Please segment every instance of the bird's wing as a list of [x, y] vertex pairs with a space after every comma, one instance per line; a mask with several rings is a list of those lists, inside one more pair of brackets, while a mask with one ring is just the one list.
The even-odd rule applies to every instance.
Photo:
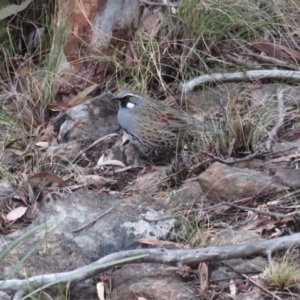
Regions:
[[131, 131], [133, 135], [140, 140], [145, 142], [155, 147], [171, 148], [178, 143], [178, 133], [180, 129], [175, 130], [171, 130], [168, 124], [164, 122], [160, 122], [149, 120], [143, 120], [138, 123], [138, 119], [131, 127]]

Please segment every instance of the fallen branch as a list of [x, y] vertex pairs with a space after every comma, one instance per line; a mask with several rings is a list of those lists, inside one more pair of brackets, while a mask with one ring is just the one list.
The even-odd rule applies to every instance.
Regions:
[[289, 68], [295, 70], [300, 70], [300, 68], [297, 66], [283, 61], [269, 56], [263, 55], [258, 54], [247, 48], [245, 44], [241, 42], [237, 39], [235, 37], [232, 33], [229, 32], [226, 34], [228, 38], [245, 52], [246, 53], [242, 53], [241, 55], [253, 57], [254, 58], [261, 62], [266, 63], [268, 63], [277, 66], [281, 66]]
[[266, 142], [266, 149], [270, 151], [272, 148], [272, 144], [279, 130], [283, 124], [284, 123], [285, 111], [284, 103], [283, 98], [283, 89], [282, 89], [277, 92], [278, 107], [278, 121], [271, 131], [267, 132], [269, 136], [267, 141]]
[[260, 69], [263, 67], [256, 62], [251, 62], [241, 58], [237, 57], [234, 56], [229, 54], [225, 54], [225, 57], [230, 61], [239, 65], [245, 66], [246, 67], [250, 69]]
[[[29, 278], [23, 279], [6, 280], [0, 281], [0, 290], [5, 291], [12, 291], [16, 292], [30, 288], [30, 289], [56, 283], [66, 283], [71, 281], [74, 284], [95, 276], [113, 266], [135, 263], [157, 263], [175, 266], [190, 265], [196, 265], [202, 262], [214, 262], [237, 258], [264, 255], [270, 257], [270, 253], [286, 250], [295, 247], [300, 247], [300, 232], [292, 235], [273, 239], [271, 240], [258, 241], [236, 245], [232, 245], [188, 250], [149, 249], [144, 249], [132, 250], [114, 253], [106, 256], [93, 263], [75, 270], [67, 272], [49, 274], [34, 276]], [[122, 259], [127, 259], [127, 261], [120, 263]], [[139, 257], [133, 261], [134, 257]]]
[[169, 7], [167, 6], [174, 7], [179, 7], [180, 5], [180, 3], [170, 3], [172, 2], [166, 3], [158, 3], [145, 0], [138, 0], [142, 3], [150, 6], [164, 6]]
[[244, 72], [224, 73], [218, 73], [200, 76], [193, 79], [189, 81], [182, 83], [179, 87], [180, 91], [186, 93], [191, 91], [197, 86], [206, 83], [211, 82], [222, 81], [243, 80], [248, 79], [252, 80], [256, 80], [264, 78], [273, 78], [296, 79], [300, 79], [300, 71], [273, 70], [253, 70]]
[[282, 219], [289, 216], [293, 215], [297, 215], [298, 213], [299, 212], [295, 211], [291, 213], [285, 214], [275, 213], [267, 211], [265, 211], [249, 207], [237, 205], [233, 203], [227, 202], [222, 202], [222, 204], [226, 206], [230, 206], [235, 208], [247, 211], [251, 211], [259, 215], [269, 216], [269, 217], [277, 219]]
[[232, 42], [236, 44], [241, 50], [242, 48], [244, 52], [248, 54], [255, 54], [252, 50], [247, 47], [246, 46], [246, 45], [239, 40], [235, 38], [235, 37], [231, 32], [227, 32], [226, 35], [228, 39], [232, 40]]
[[[211, 163], [217, 161], [224, 164], [228, 165], [232, 165], [240, 162], [244, 162], [252, 159], [256, 157], [270, 153], [270, 151], [264, 150], [258, 150], [253, 153], [243, 158], [231, 158], [223, 159], [210, 153], [203, 151], [201, 151], [202, 154], [207, 156], [211, 158], [206, 160], [198, 164], [193, 167], [193, 172], [194, 172], [204, 165], [208, 163]], [[191, 181], [192, 178], [185, 181], [186, 182]]]
[[[229, 165], [235, 164], [240, 162], [244, 162], [263, 155], [270, 153], [270, 151], [262, 150], [258, 150], [253, 153], [243, 158], [238, 158], [222, 159], [219, 157], [207, 152], [201, 151], [201, 153], [213, 159], [213, 161], [217, 161], [224, 164]], [[195, 166], [195, 167], [196, 168], [198, 165]]]
[[279, 298], [275, 293], [273, 293], [266, 288], [261, 284], [258, 282], [257, 282], [250, 277], [245, 274], [243, 274], [236, 269], [231, 266], [228, 264], [223, 263], [226, 267], [230, 269], [234, 272], [236, 272], [236, 273], [250, 281], [251, 283], [261, 289], [268, 294], [270, 294], [274, 299], [281, 300], [280, 296]]
[[[300, 190], [295, 190], [297, 191], [289, 192], [285, 195], [281, 197], [274, 200], [270, 201], [266, 203], [269, 206], [273, 206], [282, 205], [282, 203], [289, 201], [293, 203], [294, 203], [294, 198], [291, 197], [298, 197], [300, 192]], [[298, 205], [293, 205], [292, 208], [298, 208]]]
[[100, 138], [92, 143], [92, 144], [86, 147], [79, 152], [72, 161], [75, 162], [80, 156], [93, 147], [97, 145], [101, 142], [114, 137], [118, 136], [118, 134], [114, 133], [112, 133]]
[[69, 232], [74, 233], [75, 233], [80, 231], [85, 228], [91, 225], [98, 220], [103, 217], [107, 214], [112, 210], [114, 209], [114, 206], [113, 206], [105, 212], [99, 216], [98, 216], [91, 221], [84, 225], [78, 228], [71, 231]]
[[273, 65], [280, 66], [288, 68], [299, 71], [300, 69], [300, 68], [295, 65], [291, 64], [275, 58], [267, 56], [265, 56], [253, 53], [243, 53], [240, 55], [246, 56], [250, 56], [257, 59], [257, 60], [262, 62], [264, 63], [268, 63]]

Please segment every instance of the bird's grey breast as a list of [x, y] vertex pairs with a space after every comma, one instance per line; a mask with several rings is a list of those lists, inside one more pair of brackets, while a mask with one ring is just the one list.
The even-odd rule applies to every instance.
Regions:
[[124, 129], [127, 131], [130, 131], [132, 122], [132, 113], [130, 109], [120, 107], [118, 113], [117, 117], [119, 125]]

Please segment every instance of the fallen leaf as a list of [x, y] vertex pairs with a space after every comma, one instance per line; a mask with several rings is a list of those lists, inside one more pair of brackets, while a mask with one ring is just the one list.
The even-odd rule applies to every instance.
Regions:
[[104, 283], [102, 282], [98, 282], [96, 286], [97, 292], [97, 294], [99, 298], [99, 300], [105, 300], [104, 293], [105, 289], [104, 287]]
[[6, 6], [0, 10], [0, 20], [3, 20], [9, 17], [10, 16], [15, 15], [20, 12], [26, 9], [26, 7], [34, 0], [25, 0], [27, 1], [23, 1], [20, 5], [11, 4]]
[[297, 51], [289, 48], [280, 44], [276, 44], [271, 42], [266, 41], [263, 37], [259, 37], [252, 42], [252, 45], [259, 50], [264, 52], [270, 56], [271, 57], [282, 60], [282, 59], [287, 61], [291, 63], [295, 63], [295, 60], [300, 62], [300, 52]]
[[200, 284], [200, 289], [203, 294], [209, 286], [209, 264], [204, 262], [202, 263], [200, 263], [198, 267], [198, 271]]
[[100, 162], [98, 160], [97, 167], [105, 166], [107, 165], [118, 166], [124, 168], [126, 167], [124, 163], [118, 160], [109, 160]]
[[23, 151], [22, 151], [15, 149], [10, 149], [8, 150], [19, 156], [23, 156]]
[[49, 143], [47, 142], [37, 142], [35, 145], [42, 148], [48, 148], [49, 147]]
[[[280, 158], [271, 159], [270, 162], [285, 162], [294, 161], [298, 159], [300, 159], [300, 154], [298, 153], [294, 154], [278, 157]], [[274, 174], [276, 171], [275, 169], [275, 171]]]
[[75, 106], [85, 101], [85, 98], [96, 89], [97, 86], [98, 88], [98, 84], [94, 84], [89, 87], [86, 88], [75, 96], [73, 98], [69, 103], [69, 105], [74, 106]]
[[152, 13], [149, 9], [145, 8], [142, 17], [142, 23], [144, 28], [146, 32], [150, 37], [154, 37], [157, 33], [159, 30], [162, 23], [162, 14], [158, 12], [156, 13]]
[[155, 166], [149, 166], [145, 167], [140, 171], [139, 176], [143, 175], [147, 173], [155, 172], [157, 169], [157, 167]]
[[6, 217], [8, 221], [14, 221], [20, 218], [25, 214], [28, 209], [28, 207], [22, 206], [21, 206], [17, 208], [8, 213]]
[[135, 46], [133, 42], [129, 42], [128, 45], [128, 47], [126, 49], [126, 65], [128, 65], [130, 67], [134, 67], [138, 65], [139, 64], [139, 60], [137, 52], [135, 48]]
[[236, 296], [237, 288], [235, 283], [231, 278], [229, 286], [230, 290], [230, 294], [233, 296]]
[[99, 188], [103, 187], [104, 186], [112, 186], [116, 185], [118, 181], [110, 178], [106, 178], [102, 176], [98, 175], [84, 175], [86, 176], [81, 175], [76, 178], [76, 179], [79, 184], [83, 184], [86, 186], [95, 186]]
[[58, 183], [61, 187], [67, 187], [68, 185], [66, 181], [65, 181], [61, 178], [53, 173], [49, 172], [40, 172], [42, 173], [38, 173], [33, 175], [28, 179], [40, 178], [44, 178], [48, 179], [52, 182]]
[[54, 124], [51, 120], [49, 123], [48, 121], [46, 128], [43, 129], [40, 136], [38, 138], [37, 142], [48, 142], [48, 146], [49, 145], [51, 140], [56, 139], [57, 134], [55, 132]]

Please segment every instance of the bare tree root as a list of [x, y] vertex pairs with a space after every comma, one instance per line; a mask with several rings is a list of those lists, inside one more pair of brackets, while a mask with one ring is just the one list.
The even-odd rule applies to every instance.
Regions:
[[237, 258], [263, 255], [267, 256], [271, 264], [271, 257], [274, 252], [287, 250], [291, 248], [300, 247], [300, 232], [292, 235], [263, 241], [258, 241], [237, 245], [231, 245], [188, 250], [149, 249], [130, 250], [111, 254], [104, 257], [93, 263], [75, 270], [67, 272], [39, 275], [24, 279], [17, 279], [0, 281], [0, 291], [12, 291], [21, 294], [28, 289], [43, 287], [59, 283], [71, 283], [72, 285], [97, 275], [113, 266], [135, 263], [157, 263], [175, 266], [190, 265], [196, 265], [202, 262], [213, 262]]
[[191, 91], [197, 86], [205, 83], [212, 82], [222, 81], [243, 80], [248, 79], [252, 80], [256, 80], [264, 78], [275, 78], [296, 79], [300, 79], [300, 71], [273, 70], [253, 70], [249, 71], [242, 72], [226, 73], [218, 73], [200, 76], [193, 79], [189, 81], [182, 83], [179, 87], [179, 91], [186, 93]]

